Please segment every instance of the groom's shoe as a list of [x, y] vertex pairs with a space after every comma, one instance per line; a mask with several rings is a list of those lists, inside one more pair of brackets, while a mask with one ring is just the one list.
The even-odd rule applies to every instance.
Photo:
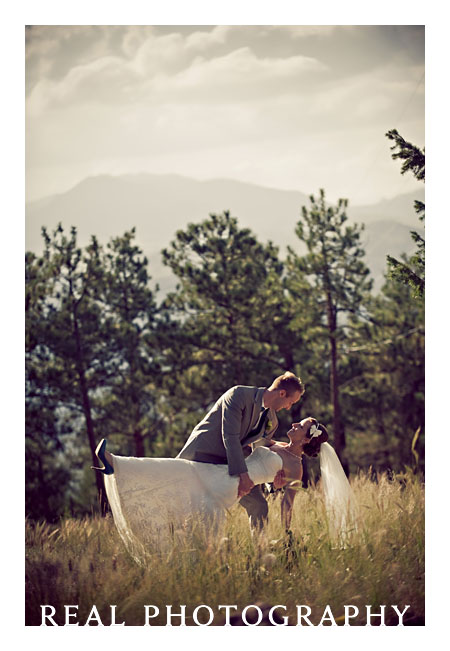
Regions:
[[96, 448], [95, 453], [98, 458], [103, 464], [104, 467], [91, 467], [92, 469], [100, 471], [108, 475], [115, 473], [113, 468], [106, 458], [105, 453], [106, 445], [107, 441], [104, 437], [100, 442]]

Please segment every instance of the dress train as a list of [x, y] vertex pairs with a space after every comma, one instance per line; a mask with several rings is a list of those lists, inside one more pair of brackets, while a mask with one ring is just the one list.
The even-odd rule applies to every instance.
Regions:
[[[239, 476], [229, 476], [227, 465], [218, 465], [171, 458], [139, 458], [111, 455], [114, 474], [104, 476], [106, 492], [116, 526], [130, 553], [137, 559], [148, 551], [169, 549], [185, 532], [218, 535], [228, 509], [238, 502], [238, 493]], [[246, 460], [249, 476], [255, 484], [271, 482], [278, 471], [282, 469], [281, 456], [262, 446], [256, 448]]]

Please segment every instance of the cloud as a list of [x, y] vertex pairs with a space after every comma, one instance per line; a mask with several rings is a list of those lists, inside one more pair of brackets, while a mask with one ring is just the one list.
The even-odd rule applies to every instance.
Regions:
[[186, 39], [186, 49], [196, 51], [196, 52], [208, 50], [209, 48], [214, 47], [219, 44], [224, 44], [227, 40], [233, 31], [233, 27], [222, 25], [214, 27], [211, 31], [197, 31], [188, 35]]
[[44, 78], [59, 80], [65, 77], [72, 68], [87, 65], [97, 59], [110, 56], [117, 56], [123, 58], [124, 62], [134, 62], [135, 67], [143, 74], [153, 73], [156, 69], [171, 72], [174, 62], [178, 69], [190, 65], [194, 57], [224, 45], [233, 27], [219, 26], [197, 30], [188, 26], [172, 27], [170, 33], [160, 32], [161, 28], [143, 25], [137, 26], [97, 26], [31, 26], [26, 31], [26, 48], [27, 86], [28, 92]]
[[[45, 194], [42, 170], [46, 169], [54, 192], [56, 176], [78, 178], [103, 171], [118, 173], [143, 170], [185, 173], [200, 177], [229, 176], [280, 187], [301, 187], [299, 173], [307, 186], [316, 186], [311, 177], [332, 178], [336, 169], [336, 184], [358, 167], [358, 159], [367, 157], [389, 128], [402, 126], [394, 122], [403, 110], [413, 130], [409, 138], [420, 136], [423, 116], [423, 87], [417, 88], [424, 61], [381, 55], [376, 33], [370, 32], [372, 42], [378, 49], [368, 48], [364, 34], [355, 27], [356, 37], [349, 27], [347, 41], [342, 26], [236, 26], [230, 27], [70, 26], [33, 28], [27, 38], [27, 182], [34, 185], [33, 193]], [[355, 42], [359, 41], [360, 63], [354, 66]]]
[[292, 36], [296, 38], [319, 37], [327, 37], [333, 34], [334, 32], [339, 26], [331, 25], [320, 25], [316, 26], [312, 25], [288, 25], [282, 27]]
[[26, 104], [28, 117], [38, 117], [48, 111], [60, 111], [77, 105], [116, 102], [124, 95], [133, 81], [130, 71], [124, 69], [124, 61], [120, 57], [107, 56], [96, 59], [88, 64], [75, 66], [60, 80], [53, 80], [45, 78], [36, 84], [30, 94]]
[[220, 25], [208, 30], [186, 32], [187, 27], [173, 27], [170, 33], [159, 34], [155, 28], [150, 28], [143, 26], [129, 26], [122, 35], [121, 50], [129, 62], [133, 61], [140, 71], [144, 73], [152, 72], [161, 65], [164, 72], [167, 63], [170, 67], [174, 62], [183, 67], [189, 65], [195, 55], [213, 50], [218, 46], [225, 44], [233, 28], [228, 26]]
[[292, 94], [298, 91], [298, 86], [306, 78], [326, 70], [325, 66], [315, 59], [299, 55], [282, 58], [257, 57], [250, 47], [242, 47], [223, 56], [207, 59], [198, 56], [190, 66], [173, 77], [160, 79], [156, 85], [157, 90], [171, 92], [181, 92], [184, 96], [195, 92], [195, 99], [207, 99], [215, 103], [220, 100], [227, 103], [242, 102], [244, 99], [262, 95], [267, 96], [278, 93], [285, 94]]
[[[326, 67], [314, 58], [298, 55], [280, 58], [270, 57], [258, 57], [249, 46], [237, 49], [222, 56], [207, 57], [198, 54], [196, 50], [205, 50], [217, 43], [224, 42], [229, 28], [216, 28], [210, 32], [204, 33], [195, 32], [186, 37], [176, 33], [146, 38], [137, 48], [132, 59], [128, 59], [123, 56], [104, 56], [71, 68], [63, 78], [54, 80], [45, 77], [36, 84], [30, 94], [27, 105], [29, 117], [37, 116], [48, 110], [55, 110], [79, 104], [93, 104], [112, 103], [125, 105], [141, 102], [152, 105], [169, 101], [205, 101], [233, 103], [257, 96], [265, 96], [268, 91], [279, 94], [296, 93], [301, 80], [326, 71]], [[129, 35], [124, 34], [125, 42]]]

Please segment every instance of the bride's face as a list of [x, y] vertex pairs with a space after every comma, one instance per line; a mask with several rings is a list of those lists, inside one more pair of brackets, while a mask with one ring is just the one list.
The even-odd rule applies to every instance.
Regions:
[[287, 433], [289, 437], [297, 442], [303, 443], [307, 443], [309, 440], [309, 431], [312, 425], [316, 421], [313, 417], [309, 417], [304, 419], [298, 423], [292, 423], [292, 427]]

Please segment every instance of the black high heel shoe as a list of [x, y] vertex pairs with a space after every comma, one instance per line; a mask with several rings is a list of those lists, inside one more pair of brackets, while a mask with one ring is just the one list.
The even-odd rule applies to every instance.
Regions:
[[115, 473], [113, 468], [106, 458], [105, 453], [106, 445], [107, 441], [104, 437], [100, 442], [96, 448], [95, 453], [99, 460], [103, 463], [104, 467], [91, 467], [91, 469], [97, 470], [102, 472], [108, 475]]

